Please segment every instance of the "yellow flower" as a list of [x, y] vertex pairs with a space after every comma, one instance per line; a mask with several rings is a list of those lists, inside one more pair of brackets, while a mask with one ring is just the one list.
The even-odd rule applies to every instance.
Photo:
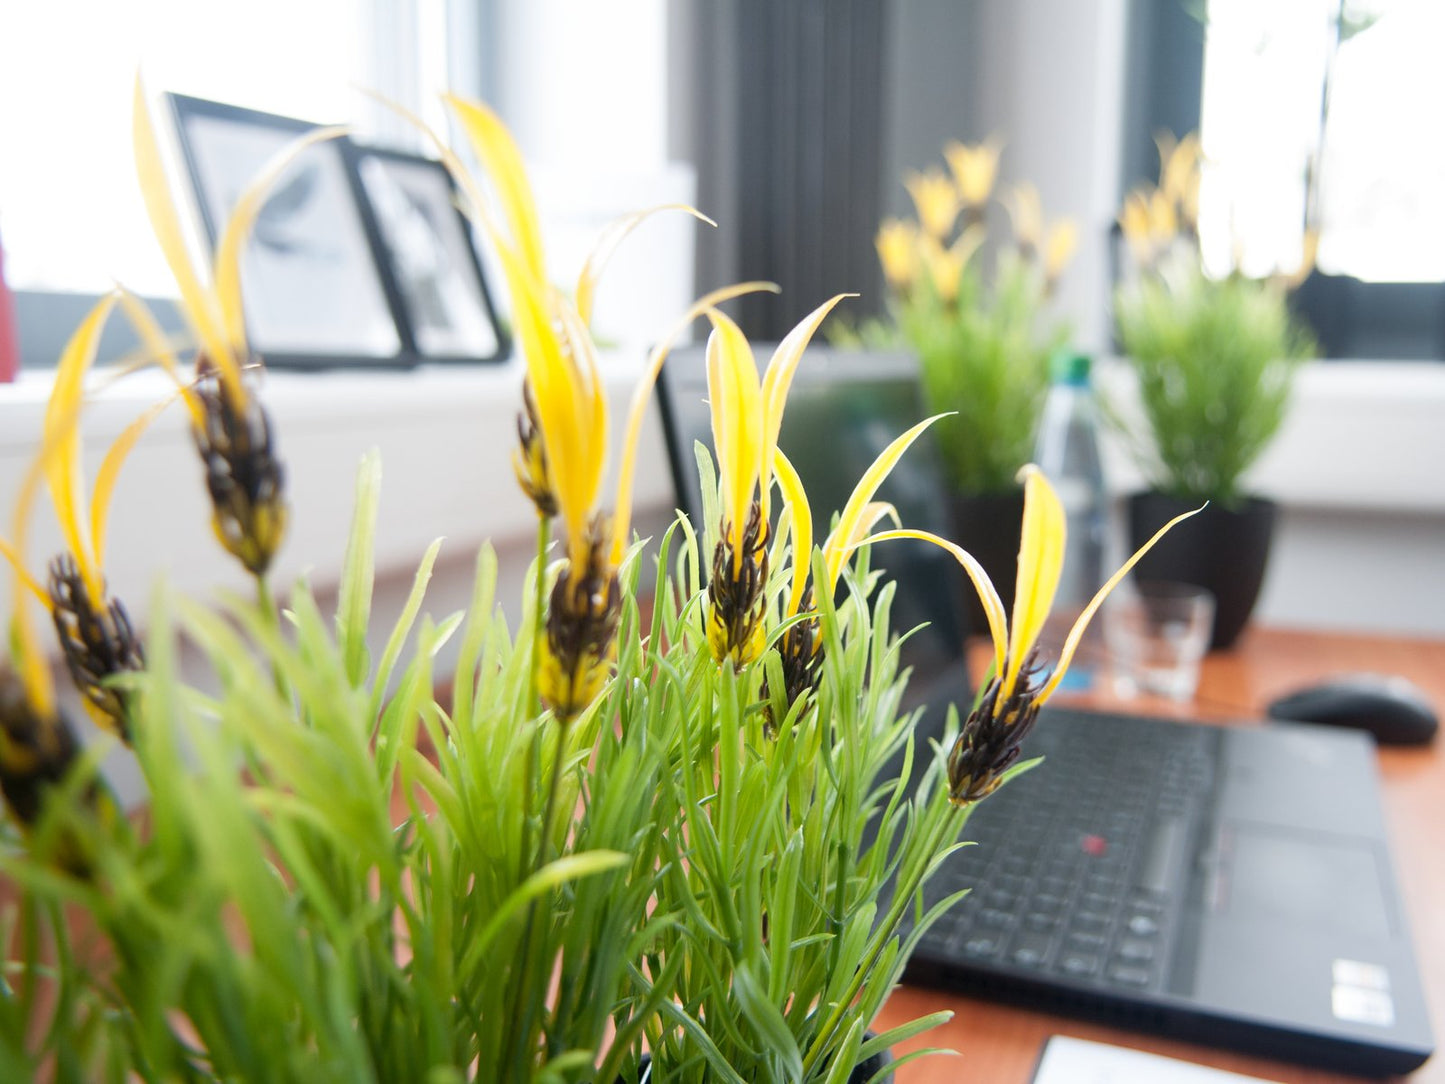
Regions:
[[810, 313], [779, 344], [761, 378], [749, 342], [731, 318], [713, 309], [707, 313], [714, 329], [707, 345], [707, 374], [712, 429], [717, 456], [722, 520], [709, 578], [708, 641], [715, 658], [740, 668], [753, 662], [761, 652], [766, 636], [764, 617], [771, 490], [778, 438], [788, 391], [804, 350], [818, 326], [844, 295], [837, 295]]
[[1056, 282], [1071, 259], [1077, 246], [1078, 236], [1077, 225], [1070, 219], [1065, 218], [1057, 221], [1050, 226], [1044, 248], [1044, 273], [1046, 282], [1052, 284]]
[[912, 172], [906, 176], [905, 185], [913, 201], [919, 221], [925, 234], [939, 241], [943, 240], [951, 231], [961, 208], [959, 196], [953, 184], [940, 170], [932, 168], [922, 173]]
[[654, 347], [632, 397], [611, 519], [601, 513], [599, 501], [608, 453], [609, 410], [594, 343], [586, 326], [598, 274], [615, 244], [652, 210], [629, 216], [610, 229], [583, 269], [573, 304], [548, 281], [536, 207], [520, 152], [500, 119], [483, 104], [451, 96], [447, 99], [493, 185], [503, 216], [498, 222], [478, 182], [434, 134], [424, 128], [461, 184], [470, 212], [482, 223], [497, 251], [512, 299], [514, 329], [525, 363], [548, 484], [562, 525], [566, 562], [551, 592], [539, 653], [538, 688], [560, 721], [568, 722], [586, 710], [605, 686], [614, 652], [621, 597], [616, 572], [628, 545], [632, 488], [639, 438], [651, 388], [673, 342], [703, 312], [738, 294], [774, 287], [761, 283], [746, 283], [712, 292], [695, 303]]
[[181, 310], [199, 346], [198, 381], [193, 388], [180, 378], [173, 353], [153, 321], [137, 302], [129, 301], [126, 308], [155, 357], [181, 385], [192, 420], [192, 436], [204, 465], [213, 511], [213, 527], [219, 542], [256, 576], [264, 576], [284, 536], [287, 514], [282, 488], [284, 475], [274, 450], [269, 421], [264, 409], [247, 391], [243, 370], [257, 363], [247, 344], [241, 289], [241, 255], [252, 226], [272, 188], [300, 153], [315, 143], [338, 136], [343, 129], [326, 128], [307, 133], [283, 148], [241, 192], [217, 244], [208, 286], [190, 258], [139, 77], [133, 94], [133, 145], [140, 188], [152, 227], [179, 289]]
[[1044, 219], [1040, 197], [1037, 189], [1033, 184], [1026, 182], [1015, 186], [1003, 202], [1009, 212], [1017, 242], [1020, 248], [1030, 253], [1038, 252], [1041, 248], [1044, 229]]
[[906, 290], [913, 282], [917, 274], [919, 237], [917, 227], [911, 223], [897, 219], [888, 219], [880, 228], [875, 243], [885, 279], [890, 287], [899, 291]]
[[924, 237], [921, 242], [919, 254], [934, 292], [941, 301], [949, 304], [957, 298], [964, 262], [951, 248], [945, 249], [934, 237]]
[[1149, 234], [1157, 246], [1166, 246], [1178, 235], [1179, 227], [1178, 213], [1174, 202], [1165, 192], [1156, 189], [1151, 195], [1147, 205], [1149, 229]]
[[[805, 615], [789, 626], [778, 643], [786, 702], [791, 705], [816, 687], [821, 667], [823, 646], [817, 615], [809, 615], [816, 591], [807, 584], [811, 570], [812, 538], [812, 516], [805, 490], [795, 468], [780, 449], [774, 449], [774, 469], [790, 520], [792, 563], [791, 583], [784, 609], [785, 620]], [[832, 597], [848, 555], [882, 518], [889, 517], [898, 525], [898, 517], [893, 505], [871, 499], [898, 461], [924, 430], [944, 415], [936, 415], [916, 425], [889, 444], [862, 475], [841, 512], [838, 523], [823, 544], [822, 551], [826, 580], [822, 588]], [[766, 682], [762, 698], [769, 699]], [[769, 727], [775, 722], [769, 709]]]
[[1165, 132], [1156, 137], [1160, 158], [1160, 179], [1159, 188], [1176, 207], [1182, 210], [1192, 206], [1197, 207], [1198, 191], [1202, 161], [1202, 150], [1198, 133], [1190, 133], [1176, 143], [1171, 134]]
[[1142, 266], [1151, 265], [1155, 254], [1155, 244], [1151, 229], [1150, 198], [1148, 190], [1140, 188], [1130, 192], [1125, 198], [1119, 221], [1122, 232], [1136, 262]]
[[[88, 501], [82, 471], [80, 419], [84, 406], [84, 386], [104, 325], [119, 295], [114, 292], [102, 298], [87, 315], [62, 351], [44, 418], [41, 443], [17, 505], [13, 547], [0, 540], [0, 547], [15, 567], [18, 588], [23, 582], [46, 603], [58, 634], [63, 655], [87, 709], [98, 724], [129, 740], [129, 696], [105, 683], [108, 678], [123, 671], [144, 669], [143, 654], [123, 606], [108, 594], [103, 571], [108, 513], [120, 468], [146, 428], [171, 401], [170, 397], [148, 409], [125, 429], [107, 451], [96, 477], [94, 494]], [[31, 509], [43, 477], [66, 545], [64, 552], [50, 562], [47, 587], [42, 591], [26, 571], [25, 554]], [[19, 609], [21, 658], [28, 696], [35, 711], [43, 716], [53, 711], [53, 697], [23, 611]]]
[[1007, 619], [999, 595], [981, 565], [969, 553], [952, 542], [925, 531], [909, 529], [886, 531], [869, 537], [867, 543], [904, 538], [930, 541], [951, 553], [965, 569], [982, 601], [994, 647], [994, 677], [974, 712], [970, 714], [949, 756], [950, 797], [962, 806], [985, 797], [1002, 782], [1003, 774], [1018, 756], [1019, 745], [1033, 725], [1039, 710], [1059, 687], [1086, 628], [1107, 596], [1144, 554], [1176, 524], [1198, 512], [1188, 512], [1170, 521], [1116, 571], [1087, 605], [1069, 633], [1050, 675], [1043, 679], [1036, 648], [1058, 587], [1065, 551], [1065, 515], [1057, 494], [1037, 466], [1027, 465], [1020, 474], [1026, 491], [1012, 622]]
[[967, 145], [957, 141], [950, 141], [944, 148], [944, 155], [953, 177], [957, 192], [965, 208], [978, 208], [985, 204], [990, 197], [996, 179], [1001, 147], [992, 137], [979, 144]]

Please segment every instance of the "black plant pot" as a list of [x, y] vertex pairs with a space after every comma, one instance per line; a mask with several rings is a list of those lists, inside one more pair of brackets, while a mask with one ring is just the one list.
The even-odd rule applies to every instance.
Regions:
[[[1017, 578], [1017, 559], [1020, 543], [1024, 497], [1022, 488], [1010, 492], [981, 494], [952, 493], [949, 499], [949, 520], [952, 540], [970, 553], [981, 563], [998, 592], [1007, 612], [1011, 613]], [[960, 576], [962, 613], [966, 617], [968, 634], [987, 634], [989, 630], [985, 614], [976, 592], [966, 576]]]
[[[1276, 504], [1264, 498], [1248, 497], [1232, 508], [1213, 503], [1198, 515], [1175, 528], [1139, 562], [1133, 574], [1141, 581], [1176, 581], [1206, 588], [1215, 596], [1216, 606], [1211, 648], [1226, 648], [1232, 645], [1246, 625], [1259, 596], [1266, 569], [1276, 516]], [[1197, 507], [1196, 503], [1155, 492], [1133, 494], [1127, 503], [1131, 548], [1137, 549], [1171, 518]]]

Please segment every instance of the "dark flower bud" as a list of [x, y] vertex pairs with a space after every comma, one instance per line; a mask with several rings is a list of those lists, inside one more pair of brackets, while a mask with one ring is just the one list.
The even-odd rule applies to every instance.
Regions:
[[1041, 706], [1037, 699], [1040, 688], [1038, 664], [1032, 657], [1021, 672], [1013, 692], [1006, 701], [999, 703], [1001, 683], [997, 676], [991, 681], [978, 706], [968, 717], [949, 755], [948, 766], [950, 800], [956, 805], [964, 806], [988, 796], [999, 786], [1005, 773], [1018, 759], [1022, 742], [1032, 730]]
[[708, 591], [709, 601], [707, 636], [714, 657], [720, 662], [730, 658], [737, 668], [751, 663], [761, 653], [765, 639], [764, 616], [764, 592], [768, 578], [768, 524], [762, 519], [760, 504], [754, 500], [736, 552], [727, 544], [732, 524], [723, 523], [723, 537], [715, 549]]
[[572, 563], [560, 574], [549, 599], [538, 674], [538, 688], [561, 722], [569, 722], [594, 702], [609, 676], [621, 610], [621, 592], [616, 570], [610, 566], [607, 550], [607, 534], [599, 517], [593, 521], [587, 540], [586, 560]]
[[[790, 708], [801, 698], [811, 695], [816, 691], [820, 679], [823, 654], [821, 626], [816, 615], [808, 615], [789, 627], [777, 643], [784, 682], [784, 698]], [[811, 587], [801, 602], [800, 612], [806, 613], [811, 610], [813, 597]], [[771, 734], [775, 733], [777, 724], [770, 707], [766, 709], [767, 730]], [[765, 680], [762, 693], [765, 702], [770, 700], [770, 691]]]
[[107, 599], [102, 610], [96, 608], [75, 560], [69, 553], [54, 559], [50, 564], [48, 587], [52, 617], [69, 671], [76, 686], [100, 723], [115, 731], [123, 740], [130, 742], [129, 714], [131, 697], [128, 692], [106, 684], [106, 679], [119, 673], [144, 670], [144, 653], [123, 606], [117, 599]]
[[529, 379], [523, 383], [524, 410], [518, 414], [517, 424], [519, 447], [513, 451], [513, 466], [519, 485], [536, 507], [539, 515], [546, 519], [554, 517], [558, 511], [557, 497], [552, 486], [537, 407]]
[[264, 575], [283, 539], [288, 514], [283, 495], [284, 471], [274, 452], [269, 417], [255, 396], [237, 396], [228, 391], [204, 357], [197, 363], [202, 376], [194, 389], [205, 419], [202, 427], [193, 426], [192, 435], [206, 471], [206, 483], [212, 501], [214, 530], [223, 547], [256, 576]]

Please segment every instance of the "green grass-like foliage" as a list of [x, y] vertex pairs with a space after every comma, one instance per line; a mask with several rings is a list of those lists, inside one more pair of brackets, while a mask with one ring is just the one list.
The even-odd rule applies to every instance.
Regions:
[[[615, 677], [597, 702], [566, 729], [533, 705], [531, 601], [514, 636], [496, 605], [496, 556], [482, 547], [469, 609], [436, 621], [422, 613], [436, 545], [424, 557], [405, 611], [375, 660], [368, 649], [380, 467], [374, 455], [364, 462], [337, 610], [330, 620], [300, 583], [278, 623], [265, 606], [235, 598], [210, 608], [157, 589], [135, 724], [135, 755], [150, 796], [142, 821], [91, 819], [75, 796], [95, 777], [92, 756], [28, 838], [5, 845], [0, 871], [21, 888], [0, 932], [8, 959], [0, 992], [0, 1080], [418, 1082], [638, 1080], [645, 1048], [661, 1080], [842, 1082], [861, 1058], [941, 1021], [942, 1013], [872, 1039], [864, 1036], [916, 940], [951, 898], [924, 913], [921, 887], [956, 843], [967, 814], [947, 802], [941, 749], [914, 749], [889, 613], [892, 590], [860, 555], [839, 605], [821, 599], [826, 661], [815, 707], [771, 703], [778, 736], [765, 734], [761, 681], [783, 688], [776, 652], [740, 675], [711, 661], [701, 623], [701, 573], [712, 543], [681, 519], [662, 540], [647, 623], [636, 601], [644, 562], [638, 545], [622, 566], [623, 610]], [[180, 641], [196, 646], [214, 671], [214, 692], [188, 687], [177, 664]], [[445, 704], [434, 700], [434, 656], [451, 637], [460, 637], [453, 693]], [[57, 871], [46, 842], [64, 837], [89, 858], [84, 875]], [[896, 750], [928, 765], [917, 787], [881, 774]], [[521, 596], [555, 571], [537, 561]], [[780, 570], [769, 588], [776, 607], [785, 588]]]
[[1016, 491], [1018, 470], [1032, 458], [1037, 427], [1050, 382], [1050, 358], [1067, 340], [1067, 331], [1048, 316], [1045, 283], [1038, 268], [1010, 249], [998, 252], [991, 282], [978, 268], [982, 258], [976, 255], [963, 269], [956, 298], [945, 301], [926, 281], [891, 300], [889, 320], [869, 322], [852, 335], [845, 329], [833, 336], [842, 343], [913, 350], [919, 358], [921, 383], [929, 413], [954, 412], [932, 427], [952, 487], [963, 493], [980, 494]]
[[1273, 439], [1285, 417], [1298, 364], [1315, 350], [1310, 336], [1290, 317], [1282, 284], [1235, 275], [1213, 280], [1196, 266], [1175, 267], [1169, 275], [1150, 275], [1119, 289], [1114, 304], [1122, 347], [1138, 376], [1140, 394], [1151, 438], [1139, 457], [1153, 488], [1189, 501], [1211, 500], [1232, 506], [1240, 497], [1239, 480]]

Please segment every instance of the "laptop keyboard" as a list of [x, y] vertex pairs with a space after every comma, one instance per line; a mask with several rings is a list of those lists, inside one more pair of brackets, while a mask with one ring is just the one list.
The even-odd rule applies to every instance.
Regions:
[[1024, 750], [1024, 757], [1044, 755], [1047, 761], [1002, 788], [973, 811], [963, 836], [978, 843], [955, 854], [925, 891], [928, 903], [965, 887], [973, 891], [940, 918], [918, 945], [918, 954], [937, 963], [955, 961], [965, 967], [1046, 975], [1134, 992], [1161, 989], [1180, 904], [1179, 875], [1213, 785], [1213, 750], [1218, 734], [1204, 728], [1117, 716], [1084, 715], [1055, 710], [1045, 712]]

